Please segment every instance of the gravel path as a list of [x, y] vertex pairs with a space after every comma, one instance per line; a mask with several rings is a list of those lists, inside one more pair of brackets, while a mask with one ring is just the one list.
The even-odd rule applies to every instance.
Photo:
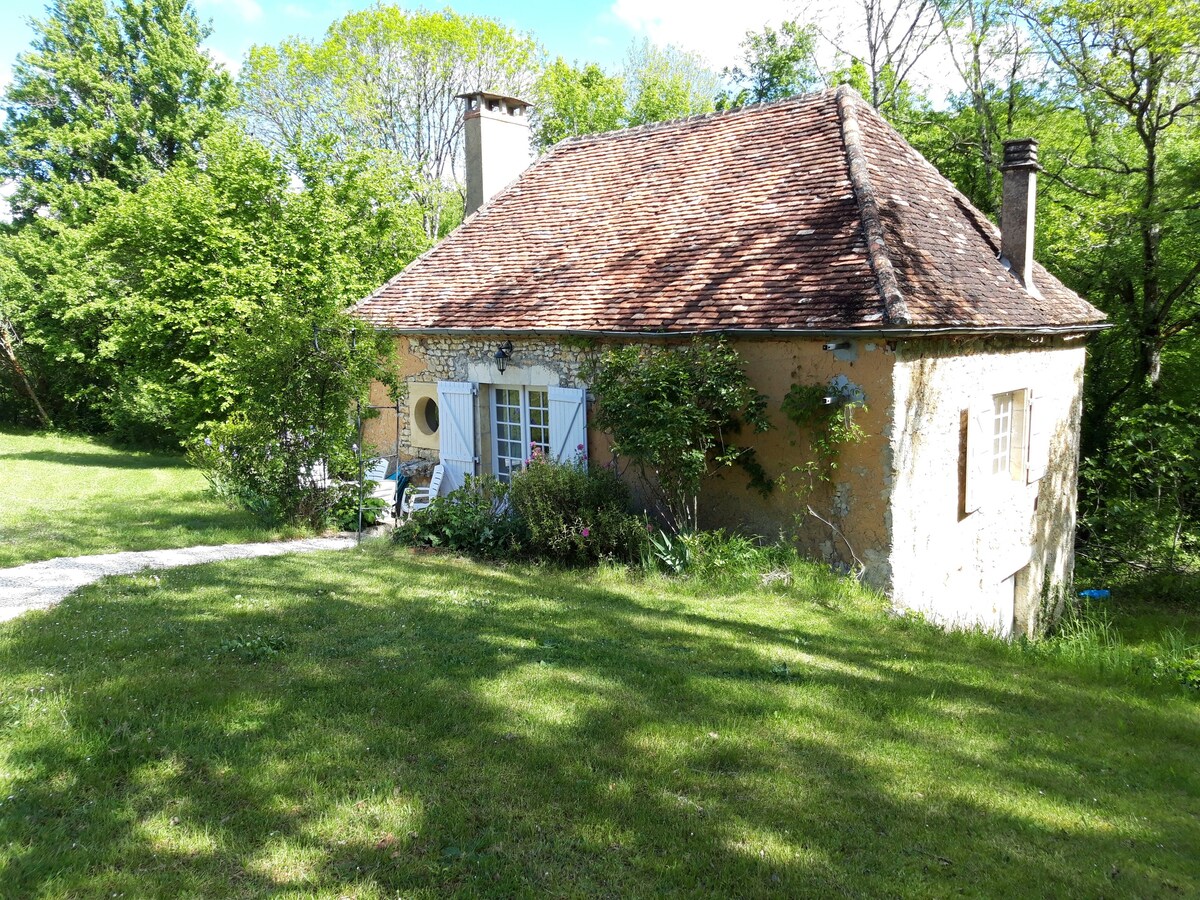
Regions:
[[109, 575], [130, 574], [146, 569], [163, 569], [217, 561], [349, 548], [356, 544], [353, 535], [288, 541], [222, 545], [146, 551], [133, 551], [68, 558], [64, 557], [0, 570], [0, 621], [8, 620], [29, 610], [49, 608], [77, 589]]

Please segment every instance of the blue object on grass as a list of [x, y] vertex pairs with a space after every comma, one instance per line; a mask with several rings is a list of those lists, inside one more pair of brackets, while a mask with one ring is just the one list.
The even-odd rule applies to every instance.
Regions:
[[1106, 589], [1087, 589], [1079, 592], [1079, 596], [1091, 600], [1100, 600], [1109, 599], [1111, 595], [1111, 591]]

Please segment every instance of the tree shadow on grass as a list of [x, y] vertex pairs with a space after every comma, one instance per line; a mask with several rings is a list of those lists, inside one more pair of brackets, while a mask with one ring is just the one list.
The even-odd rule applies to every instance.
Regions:
[[661, 595], [662, 587], [598, 583], [582, 575], [487, 569], [448, 559], [347, 553], [198, 567], [162, 577], [109, 580], [49, 612], [10, 625], [0, 655], [10, 682], [3, 732], [12, 784], [0, 809], [0, 846], [9, 846], [0, 881], [17, 894], [210, 894], [251, 896], [274, 892], [650, 895], [1151, 894], [1198, 890], [1195, 771], [1183, 772], [1200, 732], [1188, 707], [1045, 670], [1026, 671], [1005, 652], [781, 595], [772, 603]]
[[169, 469], [190, 468], [189, 463], [182, 457], [158, 453], [108, 452], [34, 450], [14, 453], [0, 453], [0, 465], [5, 460], [16, 460], [51, 463], [59, 465], [143, 470], [148, 469]]

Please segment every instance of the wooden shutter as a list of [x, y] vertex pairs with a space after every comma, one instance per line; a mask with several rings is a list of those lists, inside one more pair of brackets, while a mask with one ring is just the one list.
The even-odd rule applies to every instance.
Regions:
[[966, 484], [964, 510], [967, 514], [977, 510], [986, 504], [993, 485], [992, 465], [993, 451], [994, 399], [989, 395], [975, 399], [968, 411], [967, 436]]
[[1026, 473], [1028, 483], [1032, 484], [1045, 476], [1048, 467], [1053, 426], [1053, 406], [1045, 392], [1039, 393], [1031, 387], [1026, 394], [1028, 409], [1027, 431], [1028, 437], [1028, 449]]
[[[575, 460], [578, 454], [586, 452], [586, 390], [578, 388], [565, 388], [550, 386], [548, 391], [551, 456], [562, 463]], [[578, 449], [581, 445], [585, 448], [582, 452]]]
[[463, 486], [466, 476], [475, 474], [477, 460], [474, 422], [476, 386], [471, 383], [447, 382], [438, 382], [437, 389], [439, 411], [440, 461], [445, 470], [442, 493], [446, 493]]

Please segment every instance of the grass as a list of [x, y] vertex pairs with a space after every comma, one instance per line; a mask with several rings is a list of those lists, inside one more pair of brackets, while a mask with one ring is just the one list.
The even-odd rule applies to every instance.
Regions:
[[1145, 684], [1125, 672], [1102, 673], [973, 634], [946, 635], [917, 621], [887, 617], [880, 602], [817, 570], [797, 569], [794, 584], [714, 588], [605, 570], [574, 574], [519, 567], [492, 568], [453, 558], [369, 545], [360, 551], [224, 563], [100, 582], [53, 608], [0, 627], [0, 894], [24, 897], [195, 896], [441, 897], [448, 894], [510, 896], [1199, 896], [1200, 704], [1181, 688]]
[[231, 509], [207, 493], [207, 485], [201, 474], [176, 455], [115, 450], [101, 441], [84, 437], [39, 433], [3, 428], [0, 438], [0, 568], [62, 556], [264, 540], [283, 536], [279, 531], [263, 528], [247, 513]]

